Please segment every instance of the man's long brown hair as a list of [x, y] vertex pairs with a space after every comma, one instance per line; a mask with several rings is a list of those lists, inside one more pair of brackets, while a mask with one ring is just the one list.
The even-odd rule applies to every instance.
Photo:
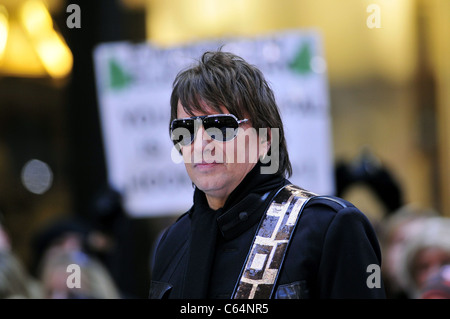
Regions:
[[277, 128], [279, 133], [279, 156], [270, 160], [279, 160], [278, 173], [290, 178], [292, 174], [292, 168], [289, 158], [284, 132], [283, 125], [273, 92], [260, 70], [237, 55], [220, 50], [204, 52], [197, 64], [179, 72], [173, 83], [173, 89], [170, 100], [171, 108], [170, 122], [177, 118], [177, 109], [179, 100], [187, 114], [194, 116], [194, 112], [205, 113], [205, 106], [222, 113], [221, 107], [225, 107], [228, 111], [239, 119], [248, 118], [255, 129], [266, 128], [270, 129]]

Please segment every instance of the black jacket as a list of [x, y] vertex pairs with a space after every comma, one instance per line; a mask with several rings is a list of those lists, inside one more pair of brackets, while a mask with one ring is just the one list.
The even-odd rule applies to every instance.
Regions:
[[[290, 182], [281, 176], [260, 174], [258, 164], [229, 197], [223, 208], [216, 211], [211, 210], [207, 204], [204, 193], [197, 189], [194, 193], [194, 206], [164, 232], [157, 245], [152, 264], [152, 280], [150, 290], [150, 298], [227, 298], [231, 297], [252, 242], [259, 222], [277, 190]], [[375, 233], [366, 216], [350, 203], [337, 197], [318, 197], [310, 200], [302, 213], [288, 250], [277, 282], [275, 298], [386, 298], [380, 272], [375, 272], [381, 265], [381, 253]], [[378, 284], [374, 276], [379, 276]]]

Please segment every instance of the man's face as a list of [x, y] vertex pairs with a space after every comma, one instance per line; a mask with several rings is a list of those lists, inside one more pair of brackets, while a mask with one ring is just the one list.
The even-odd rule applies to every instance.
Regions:
[[[239, 134], [233, 139], [227, 142], [217, 141], [211, 138], [205, 130], [203, 125], [199, 125], [197, 133], [193, 142], [189, 145], [180, 147], [185, 164], [186, 170], [190, 178], [195, 185], [206, 194], [210, 206], [214, 206], [210, 200], [214, 198], [223, 204], [228, 196], [240, 183], [256, 164], [260, 153], [265, 151], [264, 147], [259, 147], [259, 140], [256, 130], [251, 127], [250, 120], [239, 125]], [[178, 119], [191, 117], [191, 115], [187, 114], [180, 102], [178, 102], [177, 115]], [[197, 116], [219, 114], [209, 108], [205, 108], [208, 113], [198, 114], [193, 114]], [[229, 114], [228, 109], [222, 108], [222, 114]], [[217, 209], [222, 206], [211, 207]]]

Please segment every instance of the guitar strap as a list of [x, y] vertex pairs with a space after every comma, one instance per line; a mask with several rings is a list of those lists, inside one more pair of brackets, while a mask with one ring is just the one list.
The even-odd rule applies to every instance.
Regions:
[[317, 195], [291, 184], [283, 187], [276, 193], [272, 202], [268, 208], [258, 227], [252, 245], [245, 262], [239, 279], [232, 295], [232, 299], [271, 299], [279, 273], [281, 269], [288, 246], [304, 207], [311, 197]]

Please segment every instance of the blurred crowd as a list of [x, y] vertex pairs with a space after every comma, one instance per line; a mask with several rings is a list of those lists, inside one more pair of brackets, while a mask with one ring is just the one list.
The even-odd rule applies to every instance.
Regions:
[[419, 299], [450, 299], [450, 218], [439, 216], [436, 212], [419, 208], [412, 205], [406, 205], [395, 212], [384, 221], [380, 230], [379, 238], [383, 254], [382, 270], [388, 298]]
[[413, 203], [405, 203], [402, 188], [392, 171], [368, 148], [363, 148], [360, 154], [352, 162], [339, 162], [336, 166], [336, 175], [337, 195], [344, 197], [348, 188], [364, 186], [374, 195], [384, 209], [383, 215], [371, 221], [377, 233], [382, 252], [382, 272], [387, 298], [392, 299], [450, 299], [450, 219], [434, 209], [421, 207]]
[[[118, 273], [124, 272], [117, 268], [117, 264], [124, 261], [118, 256], [117, 243], [122, 240], [120, 233], [114, 231], [114, 225], [124, 223], [118, 210], [117, 195], [109, 193], [97, 203], [103, 208], [96, 210], [108, 213], [88, 222], [74, 218], [53, 221], [38, 233], [33, 241], [33, 264], [29, 267], [25, 267], [12, 248], [8, 232], [0, 222], [0, 298], [61, 299], [114, 299], [135, 298], [121, 288]], [[432, 210], [425, 209], [409, 204], [402, 206], [376, 222], [375, 226], [382, 251], [382, 274], [388, 299], [450, 299], [450, 219]], [[74, 270], [70, 265], [77, 265], [79, 271]], [[78, 274], [78, 286], [73, 284]]]
[[31, 243], [33, 253], [31, 265], [27, 268], [13, 249], [9, 234], [0, 221], [0, 299], [13, 298], [48, 299], [121, 299], [134, 297], [121, 287], [121, 282], [123, 270], [126, 260], [121, 254], [121, 244], [126, 234], [126, 220], [120, 202], [119, 194], [110, 188], [101, 192], [94, 204], [92, 211], [92, 218], [88, 220], [76, 216], [62, 217], [52, 220], [36, 233]]

